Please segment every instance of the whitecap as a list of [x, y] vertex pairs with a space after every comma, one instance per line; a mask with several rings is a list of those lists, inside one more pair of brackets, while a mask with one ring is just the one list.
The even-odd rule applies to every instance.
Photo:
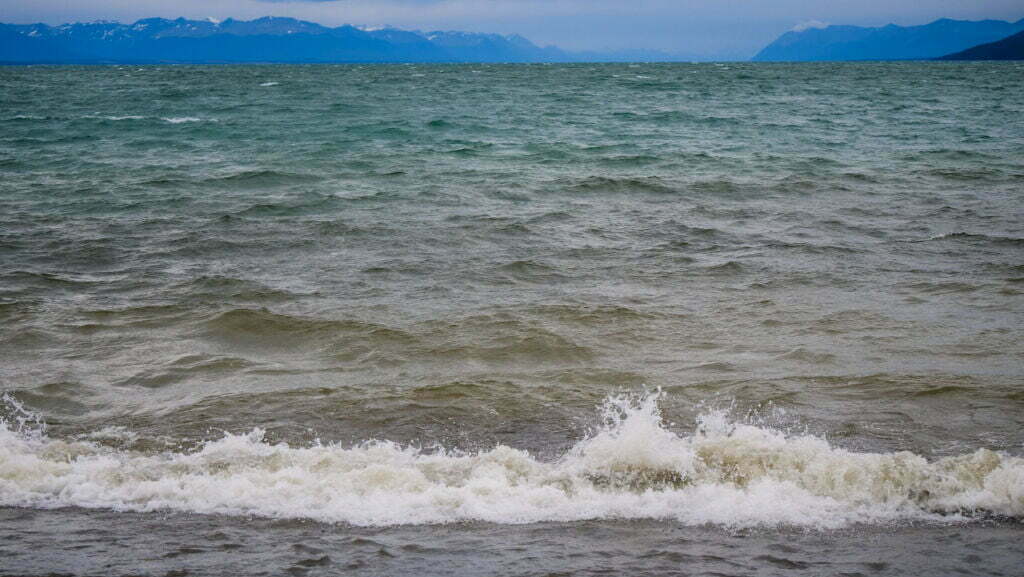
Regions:
[[[149, 453], [120, 449], [86, 440], [54, 440], [30, 427], [4, 422], [0, 427], [0, 506], [47, 507], [74, 506], [138, 512], [165, 510], [335, 522], [366, 526], [484, 521], [509, 524], [598, 519], [664, 519], [687, 525], [713, 524], [731, 528], [789, 526], [826, 530], [858, 523], [889, 523], [902, 520], [963, 521], [965, 511], [1024, 518], [1024, 459], [985, 450], [930, 461], [914, 453], [857, 453], [833, 446], [817, 436], [788, 434], [766, 427], [734, 422], [723, 411], [703, 413], [690, 433], [677, 433], [663, 423], [658, 408], [660, 393], [609, 398], [604, 405], [602, 425], [558, 459], [544, 461], [525, 451], [502, 445], [475, 453], [448, 449], [426, 451], [385, 441], [370, 441], [351, 447], [328, 444], [297, 446], [266, 441], [262, 429], [241, 435], [228, 434], [193, 451]], [[124, 436], [126, 431], [97, 431], [98, 437]]]
[[142, 120], [146, 118], [145, 116], [137, 115], [103, 115], [96, 114], [92, 115], [88, 115], [81, 117], [84, 118], [106, 120], [113, 121], [136, 120]]
[[138, 440], [138, 434], [129, 430], [123, 426], [108, 426], [101, 429], [83, 434], [81, 438], [100, 441], [114, 441], [130, 443]]

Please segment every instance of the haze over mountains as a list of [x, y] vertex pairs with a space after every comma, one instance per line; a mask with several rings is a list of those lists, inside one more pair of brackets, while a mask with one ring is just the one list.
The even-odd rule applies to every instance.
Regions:
[[[423, 32], [391, 28], [369, 29], [347, 25], [334, 28], [290, 18], [266, 17], [250, 21], [228, 19], [223, 21], [151, 18], [128, 24], [105, 22], [65, 24], [60, 26], [0, 24], [0, 62], [21, 64], [40, 63], [82, 63], [361, 62], [530, 62], [661, 61], [681, 59], [658, 51], [637, 50], [620, 52], [568, 52], [553, 46], [540, 47], [521, 36], [445, 31]], [[754, 56], [754, 61], [812, 61], [931, 59], [959, 53], [978, 45], [999, 41], [1024, 30], [1024, 19], [1014, 22], [993, 20], [969, 21], [942, 19], [925, 25], [905, 27], [892, 25], [876, 28], [849, 26], [806, 27], [785, 33]], [[999, 54], [1001, 58], [1014, 58], [1013, 43], [996, 51], [964, 52], [959, 58], [984, 58], [984, 54]]]
[[759, 61], [836, 61], [933, 59], [967, 49], [980, 44], [1000, 40], [1024, 29], [1024, 19], [1014, 22], [994, 20], [970, 21], [940, 19], [925, 25], [904, 27], [891, 24], [883, 27], [873, 28], [837, 25], [821, 27], [810, 27], [785, 33], [758, 53], [752, 60]]

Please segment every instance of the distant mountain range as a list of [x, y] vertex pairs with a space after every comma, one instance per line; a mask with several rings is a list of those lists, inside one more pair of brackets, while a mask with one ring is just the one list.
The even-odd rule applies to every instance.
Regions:
[[758, 53], [752, 60], [759, 61], [835, 61], [932, 59], [959, 52], [977, 45], [997, 41], [1024, 30], [1024, 19], [1014, 22], [993, 20], [967, 21], [941, 19], [925, 25], [904, 27], [891, 24], [877, 28], [842, 26], [811, 27], [785, 33]]
[[546, 62], [574, 60], [572, 56], [555, 47], [538, 47], [522, 36], [441, 31], [423, 33], [393, 29], [361, 29], [349, 25], [333, 28], [289, 18], [266, 17], [250, 21], [228, 19], [221, 22], [154, 18], [140, 20], [130, 25], [113, 22], [74, 23], [57, 26], [0, 24], [0, 62], [13, 63], [206, 63], [229, 62]]
[[941, 60], [1024, 60], [1024, 30], [1001, 40], [976, 46], [969, 49], [942, 57]]
[[[65, 24], [60, 26], [0, 24], [0, 63], [28, 64], [37, 63], [140, 63], [379, 62], [600, 62], [704, 60], [708, 58], [641, 50], [613, 52], [567, 52], [553, 46], [539, 47], [522, 36], [445, 31], [423, 32], [391, 28], [371, 29], [347, 25], [333, 28], [290, 18], [266, 17], [250, 21], [228, 19], [223, 21], [151, 18], [128, 24], [101, 22]], [[1014, 22], [992, 20], [964, 21], [941, 19], [926, 25], [906, 27], [892, 25], [876, 28], [849, 26], [806, 27], [785, 33], [754, 56], [754, 61], [818, 61], [932, 59], [1020, 59], [1024, 19]]]

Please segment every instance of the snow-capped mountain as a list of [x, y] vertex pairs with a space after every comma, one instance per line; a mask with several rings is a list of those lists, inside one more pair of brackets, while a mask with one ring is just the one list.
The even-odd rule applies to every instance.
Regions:
[[223, 21], [151, 18], [128, 24], [107, 21], [50, 26], [43, 24], [18, 25], [0, 24], [0, 62], [27, 63], [177, 62], [182, 63], [238, 62], [540, 62], [573, 60], [569, 55], [554, 47], [540, 48], [521, 36], [456, 32], [418, 32], [390, 28], [371, 30], [347, 25], [334, 28], [290, 18], [266, 17], [250, 21], [227, 19]]

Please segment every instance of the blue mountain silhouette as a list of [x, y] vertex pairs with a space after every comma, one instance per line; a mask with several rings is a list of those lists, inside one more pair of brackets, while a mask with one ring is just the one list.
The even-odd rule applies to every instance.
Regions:
[[988, 42], [999, 40], [1024, 29], [1024, 19], [1014, 22], [994, 20], [964, 21], [941, 19], [925, 25], [904, 27], [891, 24], [883, 27], [875, 28], [852, 26], [831, 26], [787, 32], [763, 49], [754, 57], [754, 61], [831, 61], [854, 60], [899, 60], [936, 58]]
[[390, 29], [367, 30], [347, 25], [334, 28], [289, 18], [266, 17], [250, 21], [228, 19], [221, 22], [154, 18], [140, 20], [132, 24], [101, 22], [66, 24], [61, 26], [0, 24], [0, 62], [17, 63], [160, 63], [270, 62], [540, 62], [571, 60], [570, 56], [555, 47], [538, 47], [521, 36], [443, 31], [419, 32]]

